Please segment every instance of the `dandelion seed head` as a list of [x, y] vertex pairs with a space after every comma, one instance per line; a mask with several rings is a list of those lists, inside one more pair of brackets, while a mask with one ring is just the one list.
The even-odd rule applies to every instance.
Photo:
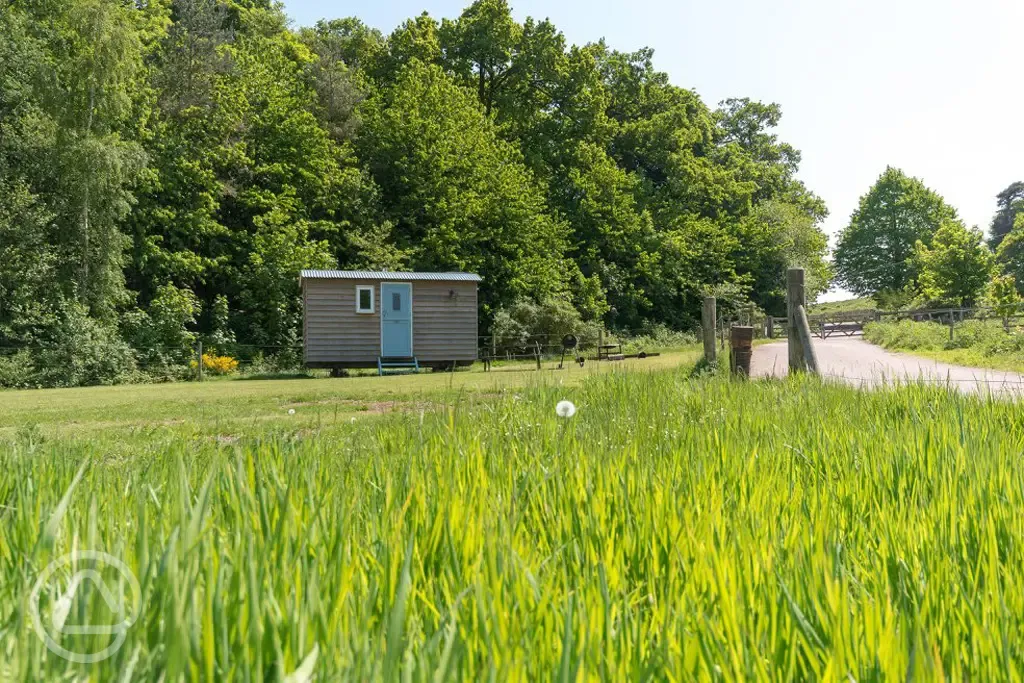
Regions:
[[576, 406], [571, 401], [563, 400], [556, 405], [556, 413], [559, 417], [566, 418], [570, 418], [574, 416], [576, 412]]
[[289, 409], [288, 414], [291, 415], [295, 415], [296, 413], [295, 409]]

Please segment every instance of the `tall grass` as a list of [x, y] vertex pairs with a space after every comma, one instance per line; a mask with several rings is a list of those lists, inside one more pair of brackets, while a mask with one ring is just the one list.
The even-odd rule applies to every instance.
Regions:
[[952, 337], [949, 326], [934, 322], [918, 322], [906, 320], [892, 323], [871, 323], [865, 327], [865, 339], [889, 349], [922, 352], [943, 361], [966, 365], [1024, 371], [1024, 334], [1020, 329], [1012, 328], [1008, 332], [998, 320], [970, 320], [955, 324]]
[[[311, 430], [252, 434], [234, 445], [137, 437], [132, 454], [99, 436], [91, 444], [21, 440], [0, 457], [0, 676], [17, 679], [246, 680], [376, 680], [711, 680], [715, 679], [1018, 680], [1024, 675], [1024, 429], [1017, 406], [920, 387], [863, 393], [806, 379], [746, 384], [676, 372], [601, 375], [576, 388], [541, 386], [432, 413], [393, 416], [328, 437]], [[27, 598], [42, 567], [74, 547], [101, 550], [123, 558], [140, 580], [144, 610], [115, 657], [94, 665], [71, 664], [52, 655], [30, 629]], [[580, 408], [573, 419], [556, 418], [554, 404], [568, 397]], [[79, 598], [82, 616], [95, 609], [96, 595]]]

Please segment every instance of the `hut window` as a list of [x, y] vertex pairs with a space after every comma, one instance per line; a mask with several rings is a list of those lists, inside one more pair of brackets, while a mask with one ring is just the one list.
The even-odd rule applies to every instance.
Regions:
[[356, 286], [356, 312], [360, 314], [370, 314], [374, 313], [374, 288], [371, 286]]

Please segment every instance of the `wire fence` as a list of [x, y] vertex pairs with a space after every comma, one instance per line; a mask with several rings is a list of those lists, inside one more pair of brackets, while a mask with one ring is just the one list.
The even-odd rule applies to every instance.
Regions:
[[699, 331], [678, 331], [661, 329], [656, 331], [590, 331], [578, 334], [533, 334], [511, 339], [507, 336], [497, 335], [483, 335], [478, 337], [478, 353], [482, 360], [507, 360], [561, 357], [565, 355], [580, 355], [596, 359], [611, 355], [638, 355], [695, 345], [699, 338]]

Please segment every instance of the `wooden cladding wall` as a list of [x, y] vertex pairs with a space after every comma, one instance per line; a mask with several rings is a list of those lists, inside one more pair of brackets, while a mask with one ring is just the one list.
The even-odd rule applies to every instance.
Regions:
[[[361, 364], [374, 365], [381, 351], [380, 338], [381, 281], [308, 279], [303, 281], [305, 359], [307, 364], [318, 366], [337, 364]], [[476, 282], [450, 282], [412, 281], [413, 351], [421, 363], [452, 361], [466, 362], [477, 360], [478, 330], [478, 309], [477, 286]], [[372, 286], [374, 290], [374, 314], [356, 314], [356, 286]]]

